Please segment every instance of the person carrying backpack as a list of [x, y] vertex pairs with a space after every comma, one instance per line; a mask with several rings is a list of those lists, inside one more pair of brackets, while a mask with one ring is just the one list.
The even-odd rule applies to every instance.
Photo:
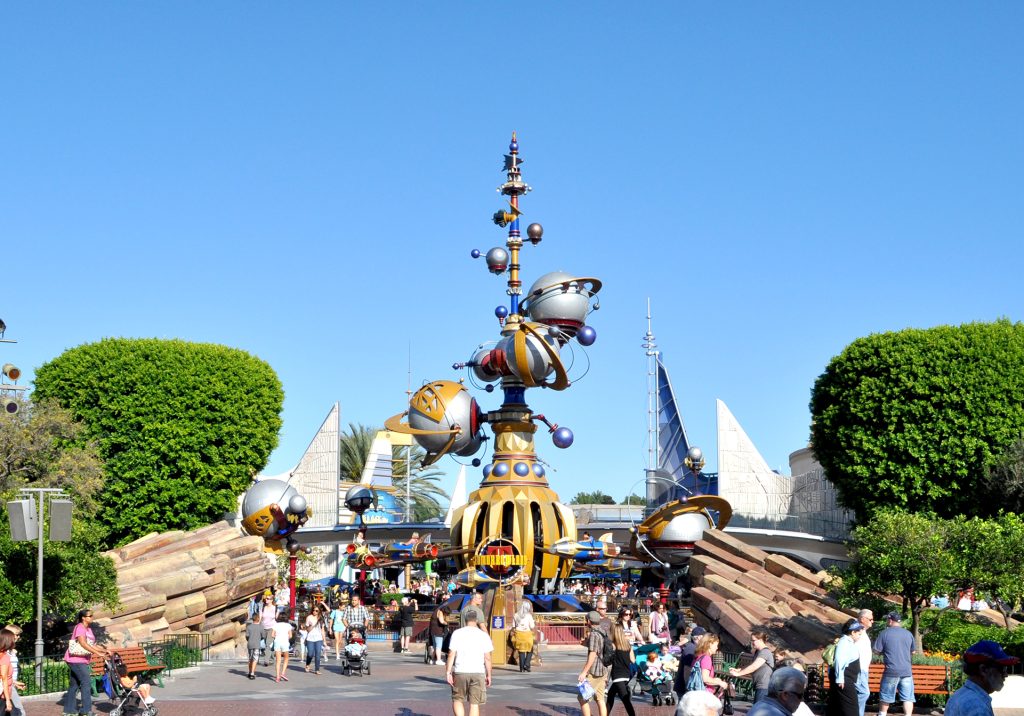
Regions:
[[[608, 668], [605, 662], [606, 644], [610, 650], [606, 662], [610, 664], [614, 656], [614, 647], [607, 632], [601, 626], [602, 617], [596, 610], [588, 613], [587, 623], [588, 631], [587, 642], [588, 650], [586, 663], [578, 678], [581, 690], [578, 699], [583, 716], [591, 716], [590, 701], [596, 699], [600, 716], [607, 716], [606, 695], [606, 679]], [[584, 699], [584, 692], [588, 694]]]

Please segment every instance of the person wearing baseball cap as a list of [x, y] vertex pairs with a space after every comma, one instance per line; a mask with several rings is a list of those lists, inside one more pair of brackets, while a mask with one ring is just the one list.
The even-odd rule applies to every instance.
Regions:
[[963, 654], [963, 669], [967, 678], [963, 686], [950, 696], [945, 709], [945, 716], [993, 716], [991, 693], [1001, 690], [1007, 673], [1007, 667], [1020, 663], [1019, 658], [1008, 655], [995, 641], [982, 640], [969, 647]]
[[915, 700], [912, 667], [912, 654], [916, 651], [913, 633], [901, 626], [902, 616], [899, 612], [893, 611], [886, 615], [887, 626], [876, 639], [873, 648], [874, 652], [882, 655], [885, 666], [882, 675], [879, 692], [879, 716], [887, 716], [890, 706], [898, 701], [902, 702], [903, 716], [911, 716]]

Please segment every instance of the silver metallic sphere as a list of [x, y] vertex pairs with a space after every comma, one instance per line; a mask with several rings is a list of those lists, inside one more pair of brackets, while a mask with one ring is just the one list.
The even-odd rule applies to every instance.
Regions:
[[531, 223], [527, 228], [527, 238], [532, 244], [537, 245], [542, 240], [543, 234], [543, 228], [541, 224], [537, 223]]
[[544, 274], [532, 284], [526, 295], [525, 309], [530, 319], [537, 322], [559, 327], [563, 331], [565, 340], [571, 339], [584, 324], [589, 308], [590, 297], [597, 291], [592, 283], [582, 283], [573, 275], [559, 271]]
[[243, 524], [248, 532], [254, 536], [269, 537], [279, 535], [279, 531], [288, 528], [287, 524], [280, 521], [284, 516], [285, 508], [293, 497], [298, 497], [297, 489], [285, 482], [277, 479], [264, 479], [252, 485], [245, 493], [242, 500], [242, 510]]
[[696, 446], [692, 446], [688, 451], [686, 457], [695, 463], [699, 462], [703, 462], [704, 458], [703, 453], [701, 448]]
[[501, 377], [501, 373], [494, 361], [491, 348], [480, 348], [473, 356], [470, 362], [472, 365], [472, 372], [477, 379], [484, 383], [492, 382], [497, 380]]
[[306, 498], [297, 494], [291, 497], [288, 502], [288, 512], [295, 514], [304, 514], [307, 509], [307, 502]]
[[506, 271], [509, 263], [509, 254], [507, 250], [501, 247], [494, 247], [488, 251], [485, 258], [489, 271], [494, 274], [499, 275]]
[[[414, 440], [430, 454], [437, 454], [444, 451], [450, 439], [449, 431], [458, 426], [460, 430], [448, 451], [464, 456], [473, 455], [481, 445], [482, 437], [479, 427], [480, 410], [475, 401], [464, 386], [450, 381], [436, 381], [421, 388], [411, 399], [408, 421], [410, 426], [419, 430], [439, 431], [435, 434], [414, 435]], [[437, 409], [430, 413], [424, 412], [423, 406]]]
[[533, 334], [528, 334], [525, 339], [525, 361], [521, 363], [517, 361], [514, 345], [515, 336], [510, 336], [499, 342], [498, 348], [504, 352], [510, 370], [516, 377], [523, 379], [528, 374], [532, 379], [534, 383], [541, 383], [554, 369], [552, 358], [540, 343], [543, 339], [553, 349], [555, 353], [559, 353], [559, 344], [557, 338], [544, 331], [541, 338]]

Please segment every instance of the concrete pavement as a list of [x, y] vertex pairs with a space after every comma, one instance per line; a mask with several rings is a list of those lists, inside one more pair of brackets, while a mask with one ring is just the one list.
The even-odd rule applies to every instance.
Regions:
[[[153, 688], [160, 716], [315, 716], [357, 713], [363, 716], [446, 716], [451, 714], [450, 687], [445, 683], [443, 667], [424, 664], [421, 644], [413, 654], [396, 654], [384, 643], [371, 643], [371, 676], [341, 675], [339, 662], [332, 659], [323, 664], [320, 677], [306, 672], [296, 659], [290, 663], [287, 682], [275, 683], [273, 667], [258, 666], [258, 679], [249, 681], [245, 662], [213, 662], [192, 670], [174, 672], [164, 688]], [[483, 716], [569, 716], [580, 713], [575, 690], [576, 677], [586, 657], [582, 648], [545, 651], [542, 665], [535, 664], [531, 673], [519, 673], [517, 666], [496, 666]], [[62, 712], [58, 695], [26, 703], [27, 716], [56, 716]], [[654, 707], [649, 696], [636, 695], [633, 700], [638, 716], [672, 716], [673, 706]], [[103, 696], [94, 702], [94, 711], [101, 715], [108, 713], [114, 705]], [[625, 715], [624, 709], [617, 702], [611, 716]], [[737, 715], [745, 713], [747, 704], [735, 703]]]

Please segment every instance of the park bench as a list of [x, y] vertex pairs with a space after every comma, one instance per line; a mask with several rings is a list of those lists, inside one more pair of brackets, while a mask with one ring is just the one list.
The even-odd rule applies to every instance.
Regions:
[[[165, 669], [164, 665], [152, 662], [146, 654], [143, 648], [139, 646], [108, 650], [111, 652], [119, 654], [127, 670], [128, 676], [142, 675], [152, 677], [160, 687], [164, 686], [161, 672]], [[102, 680], [104, 672], [104, 658], [98, 655], [93, 655], [91, 662], [92, 684], [93, 695], [98, 695], [102, 690]]]
[[[915, 694], [949, 694], [952, 669], [950, 665], [934, 665], [912, 664], [912, 671]], [[869, 671], [869, 689], [874, 695], [879, 692], [884, 665], [879, 663], [871, 663]], [[827, 666], [821, 665], [823, 680], [823, 687], [826, 692], [830, 686]]]

